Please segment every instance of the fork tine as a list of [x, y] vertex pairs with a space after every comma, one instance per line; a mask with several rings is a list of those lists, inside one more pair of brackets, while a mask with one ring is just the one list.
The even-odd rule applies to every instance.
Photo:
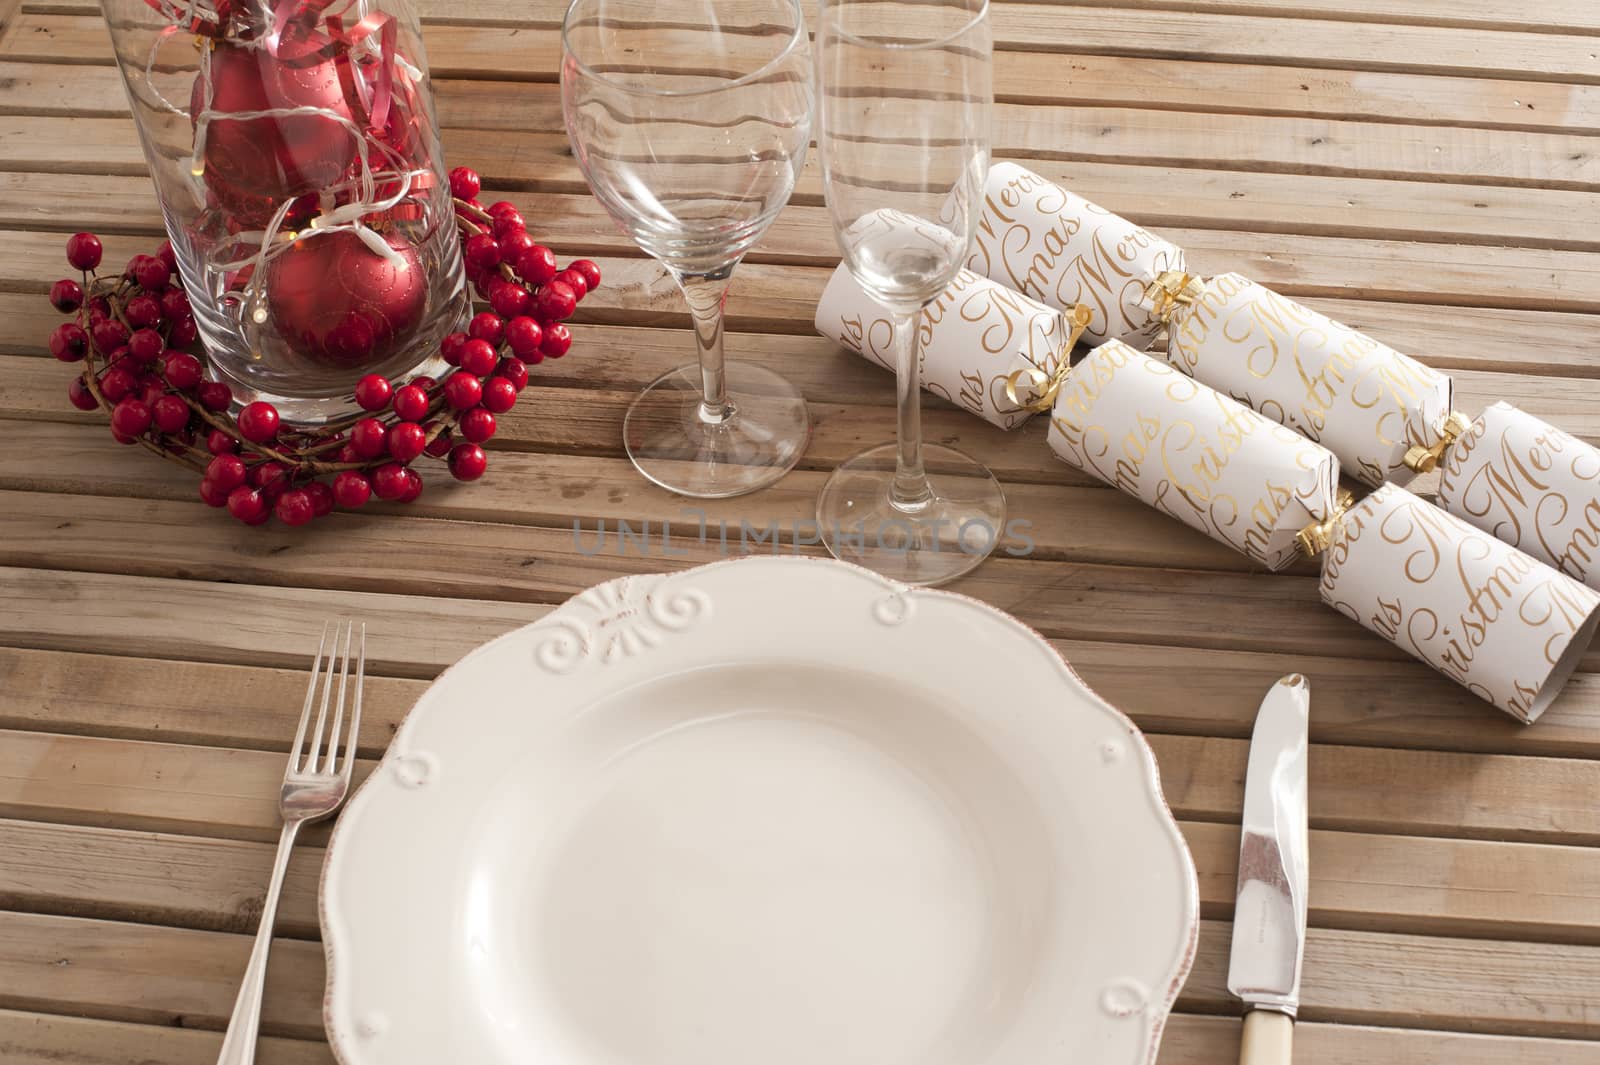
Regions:
[[364, 622], [361, 626], [358, 662], [355, 681], [349, 735], [344, 762], [340, 771], [346, 786], [350, 783], [359, 742], [359, 732], [364, 684], [366, 628]]
[[[351, 641], [354, 627], [352, 622], [344, 628], [344, 634], [342, 661], [339, 677], [339, 684], [334, 716], [330, 726], [327, 749], [322, 772], [330, 774], [334, 772], [339, 748], [343, 721], [350, 662]], [[315, 765], [311, 765], [311, 769], [316, 770]]]
[[315, 771], [320, 753], [323, 730], [326, 721], [332, 686], [334, 664], [338, 658], [338, 646], [343, 622], [337, 622], [334, 627], [332, 640], [326, 665], [326, 680], [322, 687], [322, 694], [311, 739], [309, 754], [302, 766], [298, 767], [301, 771], [310, 772]]
[[329, 636], [329, 623], [325, 623], [311, 674], [291, 753], [290, 764], [291, 773], [300, 764], [311, 711], [322, 666], [323, 653], [327, 648]]

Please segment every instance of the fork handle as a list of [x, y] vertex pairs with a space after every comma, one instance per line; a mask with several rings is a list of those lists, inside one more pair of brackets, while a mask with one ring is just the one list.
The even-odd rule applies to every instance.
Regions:
[[302, 821], [294, 819], [283, 824], [258, 930], [218, 1059], [218, 1065], [250, 1065], [254, 1062], [268, 959], [282, 885], [295, 840]]

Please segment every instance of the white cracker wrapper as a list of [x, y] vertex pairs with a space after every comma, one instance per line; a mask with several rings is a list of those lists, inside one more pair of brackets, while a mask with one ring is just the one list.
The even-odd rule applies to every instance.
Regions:
[[[1027, 405], [1037, 399], [1037, 389], [1025, 378], [1018, 378], [1016, 392], [1023, 405], [1013, 404], [1006, 394], [1006, 380], [1013, 372], [1035, 369], [1047, 376], [1054, 373], [1070, 338], [1070, 326], [1060, 311], [1047, 307], [965, 269], [920, 317], [920, 371], [922, 387], [1003, 429], [1017, 428], [1033, 414]], [[893, 373], [896, 369], [894, 324], [888, 312], [861, 288], [842, 263], [827, 284], [816, 309], [816, 331], [859, 353]]]
[[1456, 517], [1600, 590], [1600, 450], [1502, 401], [1484, 411], [1446, 453], [1440, 467], [1439, 504]]
[[1235, 273], [1210, 278], [1193, 304], [1177, 306], [1171, 318], [1167, 359], [1180, 370], [1327, 447], [1339, 457], [1343, 471], [1369, 485], [1405, 484], [1417, 475], [1403, 461], [1410, 446], [1432, 447], [1451, 408], [1452, 379], [1348, 327]]
[[1295, 534], [1308, 525], [1325, 521], [1334, 506], [1339, 462], [1328, 450], [1121, 342], [1113, 340], [1095, 349], [1070, 372], [1055, 401], [1047, 443], [1061, 459], [1277, 571], [1296, 559]]
[[1092, 311], [1085, 338], [1091, 345], [1118, 338], [1143, 350], [1162, 329], [1144, 298], [1145, 286], [1165, 270], [1182, 270], [1185, 262], [1182, 249], [1011, 162], [992, 166], [985, 185], [977, 232], [966, 264], [972, 270], [1043, 303], [1067, 311], [1080, 302]]
[[1338, 523], [1324, 559], [1320, 590], [1323, 601], [1523, 722], [1533, 722], [1555, 697], [1585, 651], [1600, 618], [1600, 594], [1394, 485], [1383, 485], [1349, 510]]

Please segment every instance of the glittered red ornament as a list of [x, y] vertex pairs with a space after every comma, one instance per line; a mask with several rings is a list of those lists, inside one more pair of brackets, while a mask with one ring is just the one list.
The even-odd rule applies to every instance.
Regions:
[[[275, 56], [264, 48], [218, 40], [210, 52], [209, 72], [196, 77], [191, 99], [191, 118], [197, 122], [203, 108], [211, 112], [204, 133], [204, 179], [224, 208], [248, 205], [251, 198], [279, 201], [319, 190], [340, 180], [357, 155], [359, 144], [354, 130], [337, 119], [353, 120], [335, 64], [305, 37], [286, 33]], [[332, 114], [307, 113], [234, 120], [223, 115], [303, 107], [319, 108]]]
[[353, 231], [335, 231], [299, 240], [270, 261], [265, 286], [271, 324], [294, 350], [306, 357], [329, 365], [352, 368], [382, 361], [398, 347], [419, 324], [426, 304], [427, 278], [415, 248], [397, 234], [387, 236], [388, 245], [401, 256], [399, 265], [372, 250]]

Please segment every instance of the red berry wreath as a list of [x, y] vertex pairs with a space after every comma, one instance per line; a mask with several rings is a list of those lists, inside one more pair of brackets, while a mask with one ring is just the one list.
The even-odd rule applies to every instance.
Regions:
[[176, 257], [169, 241], [154, 255], [135, 255], [118, 278], [98, 276], [104, 247], [94, 234], [78, 233], [67, 240], [67, 261], [83, 274], [82, 282], [66, 278], [53, 284], [49, 299], [58, 310], [75, 316], [52, 331], [48, 348], [61, 361], [85, 363], [83, 372], [69, 383], [68, 398], [78, 409], [105, 411], [115, 440], [145, 448], [200, 473], [199, 497], [250, 525], [264, 524], [274, 513], [285, 525], [302, 525], [339, 507], [357, 508], [373, 497], [408, 503], [420, 497], [424, 481], [412, 464], [424, 456], [444, 461], [453, 477], [468, 482], [482, 477], [488, 461], [481, 445], [496, 432], [496, 416], [510, 410], [529, 378], [529, 365], [567, 354], [572, 338], [565, 324], [580, 300], [601, 283], [599, 266], [582, 258], [559, 270], [553, 253], [528, 235], [523, 218], [511, 203], [479, 204], [480, 178], [463, 166], [449, 174], [469, 280], [491, 309], [473, 316], [467, 332], [450, 334], [440, 344], [441, 357], [454, 369], [440, 381], [421, 376], [399, 385], [373, 373], [354, 383], [353, 399], [363, 412], [307, 430], [284, 426], [273, 404], [252, 401], [233, 413], [230, 387], [205, 377], [205, 359], [188, 299], [176, 279]]

